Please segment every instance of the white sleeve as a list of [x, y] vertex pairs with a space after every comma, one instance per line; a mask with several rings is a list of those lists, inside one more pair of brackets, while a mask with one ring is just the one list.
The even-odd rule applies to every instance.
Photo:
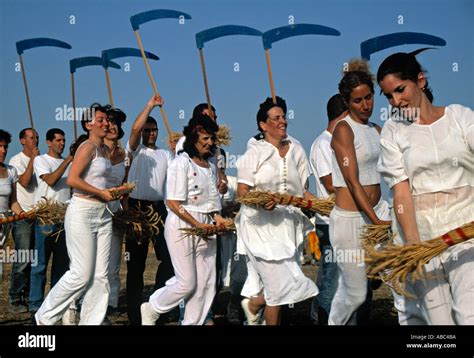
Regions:
[[247, 150], [244, 155], [238, 159], [236, 164], [237, 168], [237, 182], [251, 186], [255, 186], [255, 173], [256, 175], [259, 160], [259, 156], [258, 149], [252, 145], [247, 148]]
[[188, 194], [188, 180], [189, 164], [187, 158], [179, 156], [173, 160], [168, 168], [167, 172], [166, 189], [167, 200], [186, 201]]
[[315, 176], [317, 174], [319, 178], [326, 176], [332, 173], [332, 149], [329, 141], [321, 141], [316, 148], [316, 156], [315, 161], [316, 167], [316, 171]]
[[41, 156], [37, 156], [36, 158], [35, 156], [33, 167], [34, 165], [34, 172], [37, 178], [41, 178], [41, 176], [45, 174], [49, 174], [52, 172], [48, 162]]
[[134, 150], [132, 150], [130, 146], [129, 141], [127, 141], [126, 148], [125, 150], [133, 156], [131, 157], [135, 157], [139, 150], [141, 145], [140, 143], [138, 144], [136, 149]]
[[23, 174], [25, 172], [26, 168], [23, 168], [23, 167], [20, 161], [19, 156], [15, 155], [10, 160], [8, 164], [16, 169], [19, 176]]
[[380, 144], [381, 142], [381, 154], [378, 161], [377, 170], [382, 176], [387, 185], [391, 188], [395, 185], [409, 178], [405, 169], [403, 155], [396, 140], [396, 124], [389, 120], [385, 124], [382, 130]]
[[471, 153], [474, 153], [474, 111], [470, 108], [458, 105], [454, 106], [455, 114], [455, 118], [458, 123], [460, 123], [466, 142], [470, 149]]

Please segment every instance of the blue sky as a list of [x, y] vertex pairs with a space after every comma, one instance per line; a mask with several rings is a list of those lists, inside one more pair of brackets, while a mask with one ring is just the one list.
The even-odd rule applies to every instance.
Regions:
[[[140, 32], [145, 48], [161, 57], [151, 64], [156, 83], [166, 102], [164, 108], [173, 131], [179, 131], [185, 125], [195, 104], [206, 101], [198, 53], [195, 43], [195, 33], [211, 27], [230, 24], [250, 26], [263, 31], [288, 24], [291, 19], [296, 23], [312, 23], [337, 28], [342, 36], [301, 36], [275, 43], [271, 51], [273, 72], [277, 94], [285, 98], [295, 117], [290, 120], [289, 133], [301, 141], [307, 152], [314, 138], [326, 127], [326, 103], [329, 97], [336, 93], [343, 63], [360, 55], [360, 42], [372, 37], [399, 31], [423, 32], [442, 37], [447, 41], [447, 46], [418, 56], [420, 62], [427, 69], [436, 104], [443, 105], [458, 103], [474, 108], [474, 43], [471, 38], [474, 33], [474, 2], [467, 0], [378, 1], [374, 0], [291, 1], [265, 0], [254, 1], [240, 0], [228, 1], [206, 0], [145, 1], [85, 0], [0, 0], [0, 84], [0, 127], [11, 132], [14, 137], [9, 153], [9, 158], [21, 149], [16, 136], [22, 128], [29, 126], [28, 115], [21, 73], [14, 70], [18, 59], [14, 42], [28, 38], [49, 37], [60, 39], [73, 45], [71, 50], [48, 47], [25, 51], [24, 57], [35, 125], [40, 133], [40, 150], [46, 152], [45, 131], [55, 126], [64, 129], [70, 143], [73, 136], [73, 122], [55, 121], [56, 109], [71, 105], [70, 59], [83, 56], [99, 56], [103, 49], [114, 47], [139, 47], [128, 18], [133, 14], [152, 9], [176, 9], [190, 14], [193, 18], [181, 25], [175, 20], [157, 20], [141, 26]], [[232, 145], [226, 149], [234, 155], [243, 154], [248, 138], [256, 133], [255, 116], [260, 102], [270, 95], [264, 52], [260, 38], [241, 36], [222, 38], [206, 44], [204, 49], [212, 102], [216, 106], [220, 122], [230, 126], [233, 139]], [[127, 136], [134, 119], [153, 93], [141, 58], [123, 58], [116, 61], [121, 65], [129, 64], [129, 71], [110, 69], [111, 82], [116, 105], [129, 115], [124, 127]], [[84, 107], [94, 102], [108, 103], [104, 70], [100, 67], [81, 68], [75, 73], [77, 106]], [[394, 52], [411, 50], [422, 46], [406, 45], [375, 53], [370, 60], [373, 73], [383, 59]], [[378, 123], [382, 107], [388, 106], [385, 97], [377, 95], [372, 120]], [[161, 140], [166, 135], [158, 109], [153, 112], [159, 123]], [[180, 111], [184, 111], [184, 118], [179, 118]], [[76, 24], [70, 24], [72, 15]], [[238, 62], [239, 72], [234, 71]]]

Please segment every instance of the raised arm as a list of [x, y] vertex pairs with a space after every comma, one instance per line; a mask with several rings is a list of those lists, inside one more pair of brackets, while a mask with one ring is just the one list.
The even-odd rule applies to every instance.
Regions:
[[137, 117], [133, 123], [129, 139], [129, 145], [131, 150], [134, 151], [136, 150], [139, 144], [140, 140], [141, 132], [145, 124], [148, 117], [155, 106], [160, 106], [164, 103], [163, 99], [159, 96], [153, 96], [147, 103], [145, 107], [142, 111]]

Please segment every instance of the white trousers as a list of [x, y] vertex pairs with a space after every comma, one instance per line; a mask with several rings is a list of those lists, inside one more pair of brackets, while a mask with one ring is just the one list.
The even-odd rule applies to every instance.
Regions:
[[105, 204], [81, 198], [73, 197], [67, 209], [65, 217], [66, 242], [70, 261], [70, 268], [50, 291], [36, 315], [36, 320], [43, 324], [52, 325], [60, 319], [73, 300], [78, 300], [84, 293], [79, 325], [100, 325], [105, 317], [109, 296], [108, 269], [112, 231], [112, 222], [110, 214], [107, 210]]
[[[149, 300], [152, 307], [160, 314], [169, 312], [183, 300], [185, 300], [186, 308], [182, 325], [202, 325], [210, 308], [216, 292], [216, 240], [206, 241], [198, 237], [183, 237], [180, 228], [190, 227], [190, 225], [183, 221], [170, 210], [165, 223], [165, 237], [174, 270], [175, 276], [168, 280], [165, 286], [154, 292]], [[190, 211], [190, 214], [198, 221], [202, 223], [211, 223], [207, 214]]]
[[[355, 323], [355, 316], [352, 315], [366, 299], [367, 291], [367, 280], [366, 269], [364, 261], [364, 252], [360, 243], [360, 236], [363, 230], [364, 225], [372, 223], [362, 212], [344, 210], [335, 206], [330, 215], [330, 222], [329, 227], [331, 244], [333, 248], [333, 254], [332, 259], [336, 260], [338, 269], [338, 286], [331, 307], [328, 322], [329, 325], [342, 325]], [[388, 203], [382, 200], [373, 208], [377, 216], [380, 220], [388, 220], [390, 216], [389, 211]]]
[[[111, 242], [110, 253], [109, 265], [108, 270], [108, 277], [110, 288], [110, 292], [108, 305], [112, 307], [117, 308], [119, 299], [120, 287], [120, 269], [122, 253], [122, 241], [123, 235], [117, 231], [118, 230], [113, 229]], [[119, 209], [121, 203], [114, 202], [108, 204], [110, 210], [114, 213]]]

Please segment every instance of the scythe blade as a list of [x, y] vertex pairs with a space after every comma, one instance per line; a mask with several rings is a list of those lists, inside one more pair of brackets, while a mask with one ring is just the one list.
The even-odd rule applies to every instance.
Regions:
[[262, 36], [263, 40], [263, 45], [266, 50], [272, 48], [272, 44], [281, 40], [291, 37], [305, 35], [319, 35], [336, 36], [340, 36], [340, 32], [333, 28], [325, 26], [314, 24], [296, 24], [275, 28], [264, 32]]
[[190, 19], [192, 18], [189, 14], [182, 12], [174, 10], [160, 9], [156, 9], [158, 10], [153, 10], [147, 11], [131, 16], [130, 19], [131, 24], [134, 31], [138, 30], [140, 25], [157, 19], [170, 18], [180, 18], [181, 16], [185, 19]]

